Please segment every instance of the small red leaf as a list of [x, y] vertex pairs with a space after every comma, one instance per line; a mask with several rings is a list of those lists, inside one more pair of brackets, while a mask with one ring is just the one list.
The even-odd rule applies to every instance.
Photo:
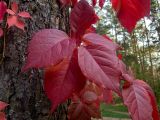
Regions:
[[18, 20], [17, 16], [13, 15], [15, 16], [8, 16], [7, 19], [7, 23], [9, 28], [12, 26], [16, 25]]
[[23, 12], [18, 13], [18, 16], [25, 18], [31, 18], [30, 14], [27, 12], [23, 11]]
[[15, 25], [16, 27], [22, 30], [24, 30], [25, 23], [21, 20], [18, 19]]
[[0, 1], [0, 23], [3, 19], [3, 17], [6, 12], [7, 6], [5, 2], [4, 1]]
[[12, 26], [16, 26], [18, 28], [22, 30], [24, 30], [24, 28], [25, 24], [22, 20], [18, 19], [18, 17], [14, 15], [10, 16], [8, 16], [7, 19], [7, 23], [9, 28]]
[[122, 59], [122, 54], [118, 54], [117, 56], [121, 61]]
[[150, 0], [111, 0], [112, 4], [112, 6], [116, 12], [117, 14], [117, 16], [120, 22], [128, 31], [128, 32], [132, 32], [132, 31], [134, 28], [136, 24], [136, 22], [145, 16], [149, 16], [150, 12]]
[[[82, 97], [82, 99], [74, 99], [69, 107], [68, 116], [69, 120], [91, 120], [91, 118], [101, 118], [100, 109], [100, 101], [93, 101], [88, 103], [84, 102], [86, 101], [86, 98]], [[86, 95], [87, 99], [88, 99], [88, 98], [93, 100], [92, 98], [94, 97], [92, 96], [96, 96], [94, 95], [89, 95], [91, 98], [90, 98], [87, 96]], [[95, 94], [92, 92], [88, 93], [91, 94]]]
[[152, 120], [152, 107], [150, 103], [150, 99], [147, 92], [144, 87], [138, 84], [137, 84], [136, 80], [128, 87], [123, 87], [122, 94], [124, 102], [125, 105], [127, 106], [133, 120]]
[[7, 8], [7, 13], [11, 15], [16, 15], [12, 10], [8, 9]]
[[102, 87], [107, 87], [105, 88], [113, 90], [118, 93], [119, 93], [119, 82], [121, 73], [120, 69], [117, 68], [119, 64], [118, 61], [118, 59], [116, 55], [111, 54], [112, 52], [111, 53], [107, 52], [109, 50], [105, 47], [100, 45], [88, 45], [90, 46], [83, 47], [81, 46], [78, 51], [78, 59], [80, 67], [84, 75], [91, 81]]
[[74, 92], [78, 92], [84, 87], [85, 83], [85, 78], [81, 72], [79, 66], [78, 67], [77, 53], [74, 53], [73, 57], [72, 58], [70, 62], [68, 59], [65, 59], [61, 62], [59, 64], [47, 69], [45, 73], [45, 77], [44, 86], [46, 93], [49, 99], [51, 100], [52, 104], [52, 111], [54, 111], [57, 106], [58, 105], [63, 102], [70, 97]]
[[31, 41], [30, 42], [28, 49], [28, 53], [29, 53], [27, 58], [27, 62], [25, 66], [24, 65], [23, 70], [26, 70], [32, 67], [37, 68], [51, 66], [49, 65], [54, 65], [58, 63], [65, 58], [69, 58], [72, 54], [75, 47], [75, 42], [69, 38], [67, 34], [62, 31], [55, 29], [44, 29], [35, 34]]
[[11, 4], [11, 8], [15, 14], [16, 13], [18, 12], [18, 4], [15, 2], [14, 2]]
[[3, 36], [3, 31], [1, 27], [0, 30], [0, 37]]
[[70, 19], [70, 24], [72, 33], [72, 37], [76, 38], [80, 38], [85, 32], [92, 24], [96, 23], [96, 22], [98, 19], [97, 15], [96, 15], [94, 10], [93, 7], [92, 7], [84, 0], [82, 0], [78, 2], [75, 6], [71, 12]]

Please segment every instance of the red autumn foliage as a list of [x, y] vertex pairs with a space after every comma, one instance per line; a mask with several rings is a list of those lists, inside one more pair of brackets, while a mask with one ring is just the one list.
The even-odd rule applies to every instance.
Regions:
[[11, 15], [7, 17], [7, 19], [8, 27], [15, 26], [20, 29], [24, 30], [25, 23], [20, 19], [20, 17], [27, 18], [31, 18], [30, 14], [27, 12], [23, 11], [18, 13], [18, 4], [15, 2], [14, 1], [11, 5], [11, 9], [7, 9], [7, 13]]
[[145, 16], [149, 16], [150, 12], [150, 0], [111, 0], [113, 9], [115, 10], [118, 18], [120, 22], [128, 31], [128, 32], [132, 32], [132, 31], [134, 28], [138, 20], [139, 20]]
[[133, 120], [151, 120], [153, 117], [153, 120], [158, 120], [158, 110], [156, 104], [155, 98], [153, 93], [150, 87], [143, 81], [138, 80], [134, 80], [132, 83], [124, 86], [122, 92], [124, 103], [129, 109], [129, 111]]
[[0, 1], [0, 24], [2, 22], [5, 12], [6, 14], [7, 5], [4, 1]]
[[47, 69], [45, 73], [45, 82], [44, 80], [45, 90], [48, 97], [49, 97], [53, 104], [52, 105], [52, 110], [54, 110], [57, 106], [59, 104], [63, 102], [69, 98], [69, 96], [70, 98], [73, 92], [77, 93], [84, 87], [85, 83], [85, 78], [81, 72], [79, 67], [78, 64], [78, 57], [76, 49], [71, 59], [67, 59], [67, 58], [63, 60], [63, 61], [58, 64]]
[[51, 65], [54, 65], [58, 63], [63, 60], [63, 58], [71, 57], [73, 51], [76, 45], [74, 40], [70, 39], [67, 34], [62, 31], [54, 29], [44, 29], [44, 30], [37, 32], [32, 39], [32, 41], [28, 44], [30, 44], [28, 48], [28, 56], [26, 65], [23, 68], [24, 71], [28, 69], [29, 68], [33, 67], [38, 68], [43, 67], [47, 67]]
[[91, 25], [97, 22], [98, 18], [98, 16], [96, 15], [94, 10], [92, 6], [89, 6], [89, 5], [85, 0], [81, 0], [81, 1], [77, 3], [73, 9], [70, 14], [70, 21], [71, 33], [73, 34], [71, 34], [73, 38], [76, 38], [79, 42], [79, 40], [84, 34], [87, 29], [90, 28]]
[[[70, 22], [71, 32], [69, 36], [64, 32], [59, 30], [53, 29], [46, 29], [42, 30], [35, 34], [29, 44], [28, 51], [28, 56], [26, 64], [23, 69], [24, 70], [31, 68], [45, 68], [45, 72], [44, 87], [46, 94], [50, 100], [52, 104], [52, 113], [58, 105], [64, 102], [68, 99], [72, 100], [70, 107], [69, 105], [68, 120], [91, 120], [91, 117], [96, 118], [101, 118], [99, 106], [101, 101], [108, 103], [112, 102], [112, 91], [116, 92], [119, 96], [123, 98], [125, 104], [128, 108], [131, 116], [133, 120], [158, 120], [158, 111], [156, 103], [155, 97], [152, 90], [146, 83], [135, 79], [131, 71], [127, 71], [125, 64], [118, 58], [116, 52], [121, 48], [115, 43], [107, 36], [102, 36], [95, 33], [95, 31], [89, 30], [94, 23], [98, 20], [98, 18], [92, 6], [91, 6], [84, 0], [82, 0], [75, 4], [73, 9], [71, 11], [70, 18]], [[133, 29], [137, 21], [141, 18], [148, 14], [149, 7], [148, 4], [148, 0], [143, 7], [140, 3], [145, 2], [142, 0], [138, 1], [128, 0], [112, 0], [113, 7], [116, 11], [119, 19], [123, 26], [127, 28], [129, 32]], [[123, 79], [124, 83], [121, 92], [120, 88], [120, 84]], [[134, 19], [133, 13], [138, 10], [139, 12]], [[62, 4], [71, 4], [66, 1], [62, 1]], [[93, 5], [97, 0], [94, 1]], [[134, 9], [132, 8], [134, 5]]]
[[91, 83], [87, 83], [83, 90], [80, 92], [78, 96], [76, 95], [75, 94], [72, 98], [72, 102], [70, 106], [69, 107], [68, 116], [69, 120], [91, 120], [91, 116], [93, 118], [101, 118], [100, 109], [100, 103], [99, 98], [100, 92], [99, 94], [100, 90], [99, 89], [95, 84]]

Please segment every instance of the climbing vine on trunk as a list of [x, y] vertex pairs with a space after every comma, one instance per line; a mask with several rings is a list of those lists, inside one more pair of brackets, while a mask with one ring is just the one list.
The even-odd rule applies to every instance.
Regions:
[[[117, 55], [117, 51], [121, 50], [120, 46], [112, 41], [108, 36], [104, 36], [98, 35], [92, 27], [99, 19], [95, 12], [93, 7], [97, 1], [95, 0], [92, 1], [92, 7], [86, 0], [60, 0], [61, 7], [71, 6], [70, 19], [70, 33], [68, 34], [62, 31], [55, 29], [43, 29], [34, 34], [33, 37], [28, 46], [28, 54], [26, 63], [22, 69], [22, 71], [26, 71], [31, 68], [42, 68], [45, 70], [44, 79], [44, 89], [48, 98], [49, 98], [52, 103], [51, 111], [54, 112], [57, 106], [69, 99], [71, 99], [71, 103], [68, 109], [68, 120], [91, 120], [91, 118], [101, 118], [100, 107], [101, 100], [107, 103], [112, 101], [112, 92], [116, 93], [123, 99], [124, 103], [128, 108], [130, 115], [133, 120], [159, 120], [158, 110], [154, 94], [150, 86], [142, 80], [139, 80], [135, 78], [130, 70], [127, 70], [126, 66], [121, 59], [121, 55]], [[112, 6], [115, 11], [120, 22], [129, 32], [132, 32], [138, 20], [139, 20], [145, 16], [149, 16], [150, 10], [150, 0], [111, 0]], [[30, 18], [31, 16], [26, 12], [17, 13], [18, 9], [14, 2], [10, 9], [6, 9], [6, 2], [1, 2], [0, 7], [2, 10], [0, 14], [0, 19], [2, 20], [6, 10], [10, 15], [7, 19], [8, 27], [15, 26], [21, 29], [25, 28], [23, 23], [19, 21], [18, 17]], [[99, 0], [99, 6], [103, 8], [104, 0]], [[0, 35], [3, 36], [2, 30], [0, 30]]]

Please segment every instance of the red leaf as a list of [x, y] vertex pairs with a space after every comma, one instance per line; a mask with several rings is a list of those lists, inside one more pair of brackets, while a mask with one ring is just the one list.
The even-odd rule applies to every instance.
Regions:
[[27, 58], [27, 62], [23, 69], [24, 70], [26, 70], [32, 67], [36, 68], [45, 67], [52, 65], [54, 65], [60, 62], [63, 58], [67, 58], [71, 56], [73, 51], [75, 47], [75, 42], [69, 38], [67, 34], [62, 31], [54, 29], [44, 29], [35, 34], [31, 41], [30, 42], [28, 49], [28, 53], [29, 53]]
[[158, 108], [155, 96], [153, 91], [149, 85], [143, 81], [141, 80], [136, 80], [135, 82], [140, 85], [144, 87], [146, 90], [150, 98], [150, 102], [152, 106], [153, 112], [152, 110], [152, 114], [153, 120], [159, 120], [160, 118], [159, 117]]
[[24, 30], [24, 28], [25, 24], [22, 20], [18, 19], [15, 25], [16, 27], [22, 30]]
[[121, 61], [122, 59], [122, 54], [118, 54], [117, 56]]
[[125, 105], [127, 106], [133, 120], [152, 120], [152, 107], [150, 103], [150, 99], [147, 92], [144, 87], [138, 84], [137, 85], [137, 81], [135, 81], [128, 87], [123, 87], [122, 94], [124, 102]]
[[107, 38], [108, 37], [104, 37], [95, 33], [87, 33], [89, 34], [85, 34], [83, 37], [83, 41], [85, 41], [95, 44], [105, 46], [107, 50], [107, 52], [111, 53], [116, 55], [116, 51], [119, 47], [117, 44], [113, 43], [109, 37]]
[[56, 65], [51, 67], [46, 70], [45, 75], [44, 87], [47, 95], [50, 100], [51, 100], [52, 104], [52, 111], [54, 111], [57, 106], [58, 105], [63, 102], [70, 97], [73, 93], [74, 92], [78, 92], [84, 87], [85, 83], [85, 78], [81, 72], [77, 62], [78, 62], [77, 58], [77, 54], [78, 53], [74, 54], [70, 62], [68, 59], [64, 59], [63, 61]]
[[20, 29], [24, 30], [24, 28], [25, 24], [22, 20], [18, 19], [18, 17], [14, 15], [12, 16], [8, 16], [7, 18], [7, 22], [9, 29], [11, 26], [15, 26]]
[[[94, 92], [89, 91], [91, 92], [87, 93], [91, 95], [88, 95], [84, 97], [83, 97], [80, 99], [78, 98], [74, 99], [69, 107], [68, 116], [69, 120], [91, 120], [91, 117], [96, 118], [101, 118], [100, 109], [100, 104], [98, 100], [98, 102], [93, 100], [96, 100], [92, 98], [96, 97], [95, 96]], [[89, 99], [93, 102], [86, 103], [85, 101], [88, 101], [85, 99]], [[81, 95], [83, 96], [85, 95]]]
[[88, 45], [90, 46], [82, 47], [84, 46], [79, 47], [78, 53], [79, 63], [81, 69], [84, 75], [91, 81], [102, 87], [107, 87], [105, 88], [113, 90], [118, 93], [119, 93], [119, 83], [121, 72], [121, 70], [117, 68], [118, 66], [119, 65], [117, 56], [110, 53], [109, 53], [107, 48], [101, 45]]
[[7, 6], [5, 2], [4, 1], [0, 1], [0, 22], [2, 22], [4, 14], [6, 13]]
[[0, 37], [3, 36], [3, 31], [1, 27], [0, 30]]
[[145, 16], [149, 16], [150, 12], [150, 0], [111, 0], [112, 4], [112, 6], [116, 12], [117, 14], [117, 16], [121, 24], [131, 33], [134, 28], [136, 24], [136, 22]]
[[101, 8], [102, 9], [105, 2], [105, 0], [99, 0], [99, 5]]
[[0, 101], [0, 111], [6, 109], [4, 108], [8, 106], [9, 105], [4, 102]]
[[72, 33], [72, 37], [77, 38], [79, 39], [92, 24], [96, 23], [96, 22], [98, 19], [97, 15], [96, 15], [94, 10], [93, 7], [92, 7], [84, 0], [82, 0], [78, 2], [75, 6], [71, 12], [70, 19], [70, 24]]
[[15, 2], [14, 1], [11, 5], [11, 8], [14, 13], [17, 13], [18, 11], [18, 4]]
[[31, 18], [30, 14], [27, 12], [23, 11], [23, 12], [18, 13], [18, 16], [25, 18]]
[[18, 17], [14, 15], [15, 16], [9, 16], [7, 17], [7, 21], [8, 27], [10, 27], [16, 25], [18, 20]]
[[12, 15], [16, 15], [12, 10], [8, 9], [6, 10], [8, 14]]

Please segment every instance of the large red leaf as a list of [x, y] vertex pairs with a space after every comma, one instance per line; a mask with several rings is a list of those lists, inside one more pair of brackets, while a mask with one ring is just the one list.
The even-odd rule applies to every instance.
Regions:
[[58, 105], [63, 102], [71, 96], [73, 92], [78, 92], [84, 87], [85, 83], [85, 78], [81, 72], [79, 66], [78, 67], [77, 53], [75, 53], [70, 61], [67, 59], [65, 59], [57, 65], [51, 67], [46, 70], [45, 74], [44, 87], [47, 95], [50, 100], [51, 100], [52, 104], [52, 111], [54, 111], [57, 106]]
[[0, 1], [0, 23], [3, 19], [3, 17], [6, 11], [7, 7], [6, 3], [4, 1]]
[[75, 6], [71, 12], [70, 17], [70, 23], [72, 35], [72, 37], [76, 38], [80, 38], [85, 32], [92, 24], [96, 23], [96, 22], [98, 19], [97, 15], [96, 15], [94, 10], [93, 7], [92, 7], [84, 0], [82, 0], [78, 2]]
[[136, 79], [131, 85], [125, 85], [125, 87], [123, 87], [122, 94], [124, 102], [125, 105], [127, 106], [133, 120], [152, 120], [152, 107], [150, 103], [150, 99], [148, 94], [146, 90], [142, 85], [138, 84], [137, 83]]
[[61, 61], [64, 58], [70, 57], [71, 56], [73, 51], [75, 47], [75, 42], [68, 37], [67, 34], [62, 31], [54, 29], [44, 29], [35, 34], [31, 41], [30, 42], [28, 49], [28, 53], [27, 62], [23, 69], [23, 70], [27, 70], [29, 68], [33, 67], [37, 68], [42, 67], [46, 67], [50, 65], [54, 65]]
[[105, 36], [106, 37], [97, 34], [95, 33], [87, 33], [89, 34], [85, 34], [83, 37], [83, 41], [88, 42], [86, 43], [91, 43], [104, 46], [106, 47], [108, 53], [115, 54], [116, 56], [116, 51], [119, 47], [117, 44], [113, 43], [109, 37]]
[[118, 68], [119, 64], [118, 58], [115, 54], [115, 57], [113, 54], [109, 53], [107, 48], [105, 46], [93, 44], [85, 47], [81, 46], [78, 51], [78, 59], [80, 67], [84, 75], [91, 81], [102, 87], [107, 87], [105, 88], [113, 90], [118, 93], [119, 93], [119, 83], [121, 72], [122, 71]]
[[112, 4], [112, 8], [113, 7], [117, 14], [117, 16], [122, 25], [130, 32], [133, 30], [136, 24], [136, 22], [145, 16], [149, 16], [150, 10], [150, 0], [111, 0]]
[[159, 117], [158, 108], [155, 96], [153, 91], [149, 85], [143, 81], [141, 80], [137, 80], [135, 81], [137, 85], [138, 84], [144, 87], [146, 90], [150, 98], [150, 102], [152, 106], [152, 110], [153, 108], [152, 114], [153, 120], [159, 120], [160, 118]]

